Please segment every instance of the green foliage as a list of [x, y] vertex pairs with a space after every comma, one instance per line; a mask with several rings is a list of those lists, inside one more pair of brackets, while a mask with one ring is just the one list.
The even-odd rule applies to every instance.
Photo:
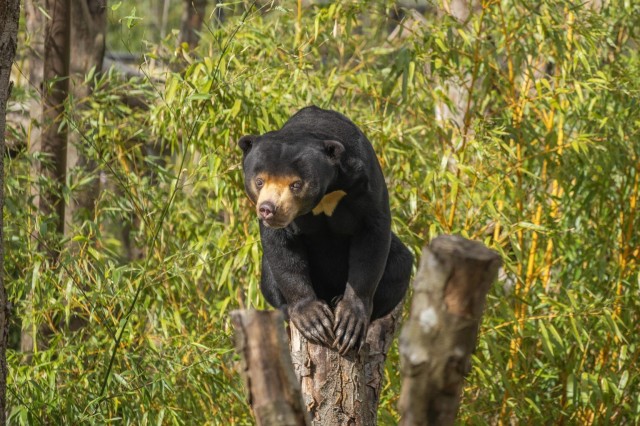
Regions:
[[[10, 352], [9, 402], [12, 423], [251, 424], [252, 420], [235, 368], [228, 311], [239, 306], [265, 307], [258, 288], [260, 248], [253, 209], [244, 195], [236, 140], [243, 134], [265, 132], [279, 127], [294, 112], [308, 103], [341, 111], [361, 126], [375, 146], [390, 188], [394, 229], [416, 252], [433, 236], [451, 232], [482, 241], [502, 254], [505, 270], [489, 296], [479, 343], [460, 412], [461, 424], [511, 423], [632, 424], [640, 421], [637, 324], [640, 320], [639, 260], [640, 98], [640, 7], [633, 2], [609, 1], [602, 9], [566, 1], [507, 1], [482, 3], [466, 23], [428, 12], [426, 22], [407, 27], [398, 38], [388, 39], [389, 17], [386, 3], [341, 1], [302, 10], [252, 6], [220, 27], [208, 27], [196, 52], [178, 52], [183, 69], [156, 77], [122, 82], [114, 73], [93, 78], [96, 88], [90, 98], [68, 104], [66, 125], [83, 134], [83, 152], [97, 164], [95, 174], [74, 173], [65, 189], [67, 197], [100, 177], [101, 190], [95, 210], [78, 222], [57, 262], [44, 249], [58, 239], [32, 206], [33, 188], [42, 183], [28, 172], [34, 157], [25, 150], [7, 163], [6, 271], [18, 329], [40, 330], [32, 359], [17, 351]], [[396, 424], [399, 389], [398, 356], [395, 346], [387, 360], [387, 381], [380, 409], [380, 424]], [[128, 106], [126, 96], [140, 96], [150, 105], [148, 110]], [[166, 60], [167, 45], [158, 47], [150, 56]], [[87, 324], [75, 332], [70, 330], [79, 317]], [[461, 100], [454, 95], [454, 87], [463, 87]], [[138, 7], [137, 18], [147, 19]]]

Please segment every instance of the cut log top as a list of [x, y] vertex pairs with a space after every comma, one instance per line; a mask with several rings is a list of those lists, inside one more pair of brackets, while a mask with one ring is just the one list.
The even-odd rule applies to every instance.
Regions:
[[497, 252], [486, 247], [484, 244], [477, 241], [469, 240], [463, 237], [456, 235], [442, 235], [433, 239], [427, 247], [435, 254], [464, 259], [470, 259], [480, 261], [491, 262], [496, 261], [501, 265], [501, 260]]
[[[420, 268], [414, 282], [414, 291], [431, 293], [438, 300], [442, 300], [446, 306], [448, 313], [470, 318], [478, 319], [483, 313], [485, 296], [502, 262], [498, 253], [479, 242], [468, 240], [459, 236], [446, 235], [437, 237], [423, 250]], [[435, 292], [442, 296], [435, 296]]]

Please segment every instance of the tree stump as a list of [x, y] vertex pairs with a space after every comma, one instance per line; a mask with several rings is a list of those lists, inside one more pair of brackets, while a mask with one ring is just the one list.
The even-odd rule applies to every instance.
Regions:
[[471, 369], [471, 355], [476, 345], [478, 331], [487, 293], [497, 274], [501, 261], [498, 254], [478, 242], [470, 241], [458, 236], [441, 236], [434, 239], [423, 251], [421, 262], [414, 284], [414, 292], [410, 317], [403, 328], [400, 339], [401, 367], [403, 383], [399, 405], [402, 416], [401, 425], [454, 425], [465, 377]]
[[231, 312], [231, 318], [236, 330], [235, 336], [236, 350], [241, 355], [242, 365], [241, 373], [245, 383], [249, 401], [258, 425], [271, 426], [304, 426], [310, 424], [308, 415], [302, 403], [299, 384], [294, 374], [289, 355], [287, 338], [284, 331], [284, 318], [280, 311], [235, 310]]
[[291, 354], [295, 372], [300, 382], [303, 399], [314, 426], [371, 426], [377, 424], [377, 412], [386, 356], [393, 340], [395, 331], [402, 313], [402, 303], [388, 315], [373, 322], [369, 327], [365, 343], [359, 353], [352, 351], [344, 357], [333, 349], [312, 343], [305, 339], [291, 323]]

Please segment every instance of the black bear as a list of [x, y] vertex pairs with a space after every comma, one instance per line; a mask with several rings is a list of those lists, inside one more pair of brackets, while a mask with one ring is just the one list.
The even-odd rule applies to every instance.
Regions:
[[237, 143], [243, 152], [244, 188], [257, 209], [263, 250], [261, 289], [267, 301], [284, 312], [306, 338], [336, 349], [342, 354], [359, 347], [365, 337], [369, 322], [387, 314], [402, 300], [408, 287], [413, 261], [411, 253], [390, 229], [391, 219], [387, 188], [381, 169], [371, 143], [354, 123], [340, 113], [311, 106], [298, 111], [281, 129], [258, 136], [252, 135], [243, 136]]

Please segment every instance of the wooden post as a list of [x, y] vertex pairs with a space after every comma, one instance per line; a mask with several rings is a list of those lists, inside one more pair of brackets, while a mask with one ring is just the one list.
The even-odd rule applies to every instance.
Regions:
[[421, 262], [414, 284], [414, 292], [410, 317], [402, 331], [400, 339], [401, 367], [403, 383], [399, 405], [402, 419], [400, 424], [405, 426], [424, 425], [453, 425], [460, 401], [464, 380], [471, 368], [471, 355], [476, 345], [477, 335], [484, 307], [486, 295], [497, 274], [501, 261], [498, 254], [478, 242], [470, 241], [458, 236], [441, 236], [434, 239], [423, 251]]
[[368, 329], [366, 341], [359, 353], [353, 351], [345, 356], [340, 356], [336, 350], [307, 341], [291, 323], [291, 353], [295, 371], [300, 381], [303, 398], [307, 409], [311, 416], [313, 426], [371, 426], [377, 424], [377, 411], [386, 357], [402, 312], [402, 302], [394, 311], [385, 317], [373, 322]]
[[300, 386], [294, 374], [289, 353], [289, 347], [284, 330], [284, 318], [280, 311], [235, 310], [231, 312], [231, 318], [236, 330], [235, 336], [236, 348], [242, 359], [242, 374], [246, 387], [250, 404], [252, 408], [258, 425], [271, 426], [304, 426], [310, 424], [308, 414], [304, 408], [300, 392]]

